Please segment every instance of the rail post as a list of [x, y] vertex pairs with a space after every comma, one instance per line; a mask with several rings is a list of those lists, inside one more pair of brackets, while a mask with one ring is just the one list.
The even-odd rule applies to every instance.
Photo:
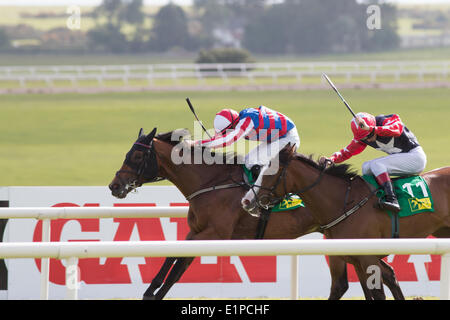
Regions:
[[291, 300], [298, 300], [298, 261], [299, 257], [295, 255], [292, 255], [291, 258]]
[[[40, 290], [40, 300], [48, 300], [49, 296], [49, 264], [50, 258], [41, 258], [41, 270], [40, 285], [41, 283]], [[42, 228], [42, 242], [50, 242], [51, 240], [50, 235], [51, 237], [51, 219], [43, 219]]]
[[450, 253], [446, 253], [441, 256], [441, 265], [440, 286], [440, 299], [443, 300], [450, 300]]

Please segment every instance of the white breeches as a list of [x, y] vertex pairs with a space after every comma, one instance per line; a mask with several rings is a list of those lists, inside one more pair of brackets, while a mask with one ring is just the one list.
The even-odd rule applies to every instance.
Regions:
[[248, 153], [245, 158], [245, 164], [248, 169], [251, 169], [252, 166], [257, 164], [263, 166], [269, 164], [272, 159], [289, 143], [292, 145], [296, 144], [296, 150], [300, 145], [300, 141], [298, 133], [296, 129], [297, 128], [293, 128], [283, 137], [268, 143], [269, 142], [262, 142]]
[[427, 159], [422, 147], [419, 146], [411, 150], [407, 153], [400, 153], [392, 154], [365, 162], [362, 166], [362, 173], [365, 175], [373, 175], [376, 177], [381, 174], [386, 172], [390, 175], [399, 176], [418, 174], [423, 171], [426, 165]]

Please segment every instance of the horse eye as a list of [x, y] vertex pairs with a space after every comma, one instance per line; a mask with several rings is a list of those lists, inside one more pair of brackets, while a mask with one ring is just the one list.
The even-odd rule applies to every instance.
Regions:
[[140, 152], [135, 152], [132, 157], [131, 160], [134, 162], [141, 162], [143, 159], [143, 154]]

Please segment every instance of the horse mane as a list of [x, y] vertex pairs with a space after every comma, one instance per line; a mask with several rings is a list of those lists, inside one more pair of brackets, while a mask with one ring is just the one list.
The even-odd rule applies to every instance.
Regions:
[[[285, 165], [291, 160], [297, 160], [302, 162], [314, 168], [319, 170], [323, 170], [323, 165], [320, 165], [317, 161], [313, 160], [313, 155], [306, 156], [302, 154], [295, 153], [287, 146], [280, 151], [279, 161]], [[349, 164], [334, 164], [325, 168], [325, 173], [342, 179], [349, 180], [359, 176], [356, 169]]]
[[[190, 134], [189, 130], [185, 129], [178, 129], [164, 133], [160, 133], [155, 136], [157, 139], [172, 145], [174, 146], [178, 144], [180, 142], [183, 137], [190, 135]], [[174, 137], [178, 137], [178, 140], [172, 138]]]
[[[243, 158], [235, 152], [229, 152], [223, 153], [214, 151], [210, 148], [203, 146], [195, 146], [190, 148], [193, 152], [197, 148], [201, 148], [202, 155], [205, 150], [208, 150], [209, 154], [213, 157], [217, 155], [222, 156], [222, 164], [231, 165], [237, 165], [243, 163]], [[158, 134], [154, 137], [159, 140], [169, 144], [175, 146], [182, 142], [182, 138], [186, 137], [191, 135], [188, 129], [177, 129], [172, 131]], [[177, 137], [179, 139], [173, 139], [173, 137]]]
[[[348, 164], [334, 164], [329, 166], [325, 169], [325, 173], [346, 180], [350, 180], [355, 178], [359, 176], [358, 172], [352, 165]], [[323, 165], [320, 165], [317, 161], [313, 160], [313, 155], [306, 156], [301, 154], [296, 153], [294, 156], [294, 159], [301, 161], [319, 170], [323, 170]]]

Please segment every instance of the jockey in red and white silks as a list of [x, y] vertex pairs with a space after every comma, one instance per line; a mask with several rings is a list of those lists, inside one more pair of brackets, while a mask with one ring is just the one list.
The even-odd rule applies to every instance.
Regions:
[[[386, 156], [365, 162], [362, 167], [362, 173], [365, 175], [374, 175], [379, 185], [383, 187], [386, 193], [386, 197], [382, 204], [383, 208], [397, 212], [401, 210], [391, 183], [390, 175], [401, 176], [418, 174], [424, 170], [427, 161], [426, 156], [416, 137], [403, 123], [397, 114], [373, 116], [367, 113], [359, 113], [351, 120], [351, 127], [354, 137], [349, 145], [338, 152], [334, 153], [329, 159], [334, 163], [340, 163], [362, 152], [368, 145], [387, 154]], [[322, 157], [321, 162], [327, 158]]]
[[244, 109], [239, 113], [231, 109], [224, 109], [217, 113], [214, 120], [214, 126], [216, 133], [211, 139], [195, 141], [194, 144], [204, 146], [211, 148], [225, 147], [230, 145], [242, 138], [261, 142], [258, 146], [250, 151], [245, 158], [245, 164], [248, 169], [257, 174], [261, 166], [267, 165], [279, 152], [285, 146], [290, 143], [298, 148], [300, 144], [300, 141], [296, 127], [292, 120], [283, 114], [270, 109], [264, 106], [260, 106], [257, 108], [248, 108]]

